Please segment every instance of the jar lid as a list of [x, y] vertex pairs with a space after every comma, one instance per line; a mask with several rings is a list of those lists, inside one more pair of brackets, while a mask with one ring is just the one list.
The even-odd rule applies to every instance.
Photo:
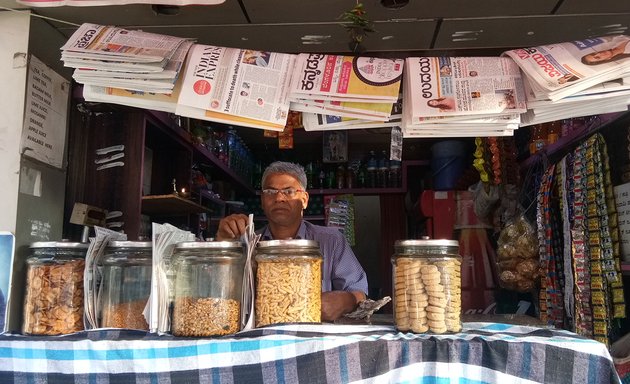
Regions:
[[30, 244], [29, 248], [50, 248], [73, 249], [86, 249], [89, 247], [89, 243], [73, 242], [61, 241], [57, 242], [53, 241], [47, 242], [35, 242]]
[[181, 250], [196, 249], [223, 249], [238, 248], [242, 248], [243, 243], [239, 241], [187, 241], [185, 242], [180, 242], [175, 245], [175, 249]]
[[107, 247], [114, 248], [152, 248], [152, 242], [148, 241], [110, 241], [107, 245]]
[[299, 239], [287, 239], [285, 240], [271, 240], [259, 241], [257, 247], [260, 248], [292, 247], [295, 248], [319, 248], [319, 242], [315, 240]]
[[458, 247], [458, 240], [440, 239], [409, 239], [407, 240], [397, 240], [394, 245], [397, 247], [454, 247]]

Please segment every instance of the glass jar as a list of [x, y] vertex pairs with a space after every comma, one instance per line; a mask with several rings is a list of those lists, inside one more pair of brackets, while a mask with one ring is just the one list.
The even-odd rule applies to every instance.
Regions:
[[256, 286], [255, 309], [257, 327], [271, 324], [289, 322], [321, 322], [321, 295], [322, 257], [318, 242], [313, 240], [294, 239], [296, 240], [280, 240], [260, 241], [257, 246], [256, 255], [257, 268], [256, 275]]
[[122, 328], [148, 330], [149, 326], [143, 314], [149, 298], [151, 289], [152, 263], [152, 243], [136, 241], [113, 241], [108, 244], [102, 259], [102, 277], [99, 295], [99, 315], [101, 327]]
[[32, 335], [52, 335], [67, 334], [83, 330], [84, 298], [83, 283], [85, 263], [85, 257], [88, 247], [88, 243], [62, 242], [35, 242], [30, 245], [30, 251], [31, 255], [27, 260], [26, 288], [24, 301], [22, 333]]
[[401, 331], [411, 331], [415, 333], [431, 332], [438, 334], [449, 332], [459, 332], [461, 328], [461, 259], [458, 253], [458, 242], [454, 240], [437, 240], [424, 239], [420, 240], [399, 240], [394, 243], [395, 253], [392, 257], [394, 321], [396, 328]]
[[182, 242], [175, 245], [173, 257], [174, 299], [172, 323], [172, 333], [177, 336], [191, 336], [196, 337], [232, 334], [240, 331], [241, 317], [242, 283], [244, 268], [244, 249], [242, 243], [235, 241], [216, 241], [212, 242]]

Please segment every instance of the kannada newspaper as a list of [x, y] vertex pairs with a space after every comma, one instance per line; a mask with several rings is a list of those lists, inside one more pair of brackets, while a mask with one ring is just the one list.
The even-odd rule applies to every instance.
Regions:
[[488, 57], [416, 57], [407, 59], [405, 87], [405, 113], [415, 122], [421, 117], [475, 115], [506, 114], [526, 112], [525, 96], [522, 79], [518, 67], [510, 58]]

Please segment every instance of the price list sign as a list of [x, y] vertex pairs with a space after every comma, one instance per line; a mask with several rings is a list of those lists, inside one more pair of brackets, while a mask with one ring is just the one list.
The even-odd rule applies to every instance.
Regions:
[[58, 168], [62, 168], [65, 143], [70, 83], [34, 56], [31, 55], [29, 62], [24, 119], [21, 142], [21, 152], [28, 156]]

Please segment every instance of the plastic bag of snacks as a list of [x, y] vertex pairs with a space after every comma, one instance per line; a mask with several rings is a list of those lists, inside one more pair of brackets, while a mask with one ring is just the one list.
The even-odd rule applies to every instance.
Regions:
[[630, 332], [612, 344], [611, 349], [611, 353], [615, 367], [618, 373], [623, 384], [630, 384]]
[[497, 247], [497, 261], [499, 269], [499, 284], [504, 288], [521, 292], [529, 291], [536, 287], [541, 275], [538, 250], [538, 242], [535, 230], [532, 226], [522, 214], [518, 215], [503, 228], [499, 236]]

